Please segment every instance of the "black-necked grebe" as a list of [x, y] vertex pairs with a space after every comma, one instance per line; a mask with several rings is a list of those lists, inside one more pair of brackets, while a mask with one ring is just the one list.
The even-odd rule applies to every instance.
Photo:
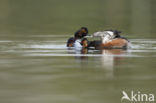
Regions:
[[129, 42], [127, 38], [119, 36], [121, 32], [116, 30], [107, 30], [100, 32], [95, 32], [93, 35], [89, 36], [94, 38], [99, 37], [100, 39], [101, 40], [88, 41], [86, 38], [86, 37], [88, 33], [88, 29], [86, 27], [82, 27], [81, 29], [76, 32], [75, 33], [74, 37], [69, 38], [67, 43], [67, 47], [75, 47], [75, 49], [87, 48], [94, 47], [96, 49], [124, 49], [128, 48], [130, 43]]
[[97, 41], [91, 41], [89, 45], [89, 47], [95, 47], [97, 49], [124, 49], [128, 48], [130, 43], [129, 42], [127, 38], [123, 37], [120, 36], [120, 33], [122, 32], [115, 30], [109, 30], [107, 31], [100, 32], [96, 32], [91, 36], [94, 37], [100, 37], [101, 40]]
[[75, 48], [79, 47], [82, 47], [82, 42], [84, 37], [88, 35], [88, 29], [86, 27], [82, 27], [77, 31], [75, 32], [74, 37], [69, 38], [67, 42], [67, 47], [77, 47]]

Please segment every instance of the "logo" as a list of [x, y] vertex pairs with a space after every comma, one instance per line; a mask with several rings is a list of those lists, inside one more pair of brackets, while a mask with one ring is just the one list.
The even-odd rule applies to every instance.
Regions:
[[122, 95], [121, 101], [127, 100], [133, 102], [144, 102], [142, 101], [149, 102], [153, 102], [155, 97], [154, 94], [150, 93], [152, 94], [141, 93], [140, 91], [137, 92], [131, 91], [129, 96], [125, 91], [122, 91], [123, 97]]

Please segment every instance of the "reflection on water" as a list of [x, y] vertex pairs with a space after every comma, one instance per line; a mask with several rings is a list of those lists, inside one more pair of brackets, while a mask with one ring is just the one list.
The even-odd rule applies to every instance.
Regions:
[[102, 50], [102, 54], [105, 55], [101, 57], [101, 63], [103, 67], [110, 70], [111, 71], [113, 71], [114, 66], [119, 63], [117, 62], [124, 57], [116, 57], [112, 55], [118, 55], [125, 54], [126, 51], [124, 50], [118, 49], [114, 49], [112, 50]]
[[0, 92], [0, 100], [2, 103], [6, 103], [10, 102], [15, 103], [32, 103], [36, 102], [40, 103], [51, 102], [65, 103], [74, 102], [78, 103], [82, 102], [89, 103], [95, 102], [102, 103], [106, 101], [112, 103], [119, 101], [120, 103], [121, 93], [122, 90], [128, 91], [133, 90], [138, 90], [146, 92], [150, 92], [155, 93], [155, 82], [156, 78], [155, 74], [156, 72], [155, 68], [156, 52], [156, 44], [155, 39], [131, 39], [132, 44], [132, 48], [128, 50], [113, 49], [111, 50], [90, 50], [84, 49], [81, 51], [75, 51], [75, 49], [66, 47], [66, 42], [65, 38], [63, 39], [63, 35], [57, 37], [56, 35], [49, 40], [49, 36], [45, 36], [43, 37], [32, 36], [30, 37], [26, 36], [27, 39], [1, 39], [0, 42], [0, 65]]
[[[113, 78], [113, 71], [115, 70], [113, 70], [116, 65], [120, 65], [120, 60], [125, 58], [125, 56], [120, 56], [122, 55], [126, 55], [127, 53], [127, 56], [130, 52], [127, 51], [129, 50], [117, 49], [109, 49], [99, 50], [95, 50], [91, 53], [87, 51], [91, 51], [89, 50], [85, 48], [84, 48], [81, 50], [76, 50], [73, 48], [74, 49], [76, 54], [81, 54], [83, 54], [78, 56], [76, 55], [75, 58], [75, 59], [81, 63], [83, 63], [79, 65], [84, 65], [84, 61], [88, 61], [89, 56], [83, 55], [84, 54], [94, 54], [93, 56], [98, 56], [98, 60], [96, 57], [95, 62], [99, 61], [97, 62], [99, 62], [101, 67], [106, 71], [109, 72], [106, 74], [110, 76], [110, 77], [112, 76]], [[101, 56], [97, 55], [95, 54], [101, 54], [99, 55]]]
[[[156, 32], [155, 12], [156, 6], [156, 0], [0, 0], [0, 58], [0, 103], [105, 103], [119, 103], [122, 95], [121, 91], [131, 91], [131, 90], [144, 92], [145, 93], [154, 93], [156, 96], [156, 63], [155, 65], [156, 57], [156, 39], [154, 39]], [[128, 37], [132, 43], [132, 48], [128, 50], [88, 50], [76, 51], [73, 49], [66, 48], [66, 41], [76, 30], [85, 25], [89, 30], [89, 34], [100, 30], [113, 29], [121, 30], [123, 32], [123, 36]]]

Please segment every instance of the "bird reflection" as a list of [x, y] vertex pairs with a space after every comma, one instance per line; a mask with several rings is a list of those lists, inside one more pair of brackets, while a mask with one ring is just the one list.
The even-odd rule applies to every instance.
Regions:
[[[79, 54], [80, 55], [75, 55], [75, 57], [76, 61], [80, 61], [78, 62], [82, 64], [79, 65], [84, 66], [84, 64], [90, 64], [89, 58], [94, 58], [90, 60], [94, 60], [95, 64], [99, 64], [95, 66], [98, 66], [100, 68], [102, 67], [104, 70], [109, 72], [111, 76], [112, 74], [113, 76], [114, 67], [118, 65], [120, 65], [122, 59], [124, 59], [124, 56], [121, 56], [128, 53], [127, 50], [121, 49], [111, 49], [95, 50], [89, 50], [86, 48], [84, 48], [80, 50], [75, 50], [75, 54]], [[91, 56], [90, 55], [90, 54], [94, 56], [93, 57]], [[88, 52], [88, 51], [92, 51], [93, 52]], [[99, 55], [100, 53], [100, 57]]]
[[[87, 48], [83, 48], [80, 50], [75, 50], [75, 54], [80, 54], [80, 55], [76, 55], [75, 58], [81, 61], [83, 60], [85, 60], [83, 61], [88, 60], [88, 56], [84, 55], [87, 54], [88, 54], [88, 49]], [[82, 54], [83, 55], [81, 55], [81, 54]]]
[[120, 49], [111, 49], [107, 50], [101, 50], [101, 55], [102, 53], [101, 59], [101, 63], [104, 68], [105, 66], [105, 69], [111, 70], [115, 67], [113, 66], [119, 64], [121, 59], [122, 59], [124, 58], [120, 55], [122, 55], [126, 53], [126, 50]]
[[103, 69], [107, 72], [107, 76], [110, 78], [114, 77], [114, 69], [115, 71], [114, 67], [117, 67], [115, 66], [120, 65], [121, 61], [120, 63], [121, 59], [125, 59], [124, 58], [123, 56], [120, 56], [126, 53], [126, 50], [120, 49], [111, 49], [109, 50], [101, 50], [101, 53], [102, 55], [100, 59], [101, 60], [101, 64], [102, 68], [105, 68]]

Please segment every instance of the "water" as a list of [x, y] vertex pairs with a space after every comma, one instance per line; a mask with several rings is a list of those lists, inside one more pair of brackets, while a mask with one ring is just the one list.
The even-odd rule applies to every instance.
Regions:
[[155, 88], [156, 83], [155, 82], [156, 78], [155, 74], [156, 72], [155, 68], [156, 52], [156, 39], [130, 39], [132, 44], [132, 48], [128, 50], [88, 50], [88, 54], [85, 50], [83, 52], [72, 49], [67, 48], [65, 44], [67, 36], [61, 35], [40, 35], [36, 36], [32, 35], [30, 36], [23, 36], [19, 39], [1, 39], [0, 42], [0, 66], [1, 64], [0, 73], [0, 83], [1, 81], [0, 90], [0, 101], [3, 103], [9, 103], [7, 102], [16, 103], [32, 103], [36, 102], [41, 103], [45, 102], [48, 103], [52, 102], [57, 103], [65, 103], [74, 102], [78, 103], [82, 102], [89, 103], [94, 103], [96, 102], [101, 103], [105, 101], [112, 103], [117, 101], [120, 102], [121, 94], [122, 90], [129, 91], [133, 90], [137, 91], [139, 90], [146, 93], [155, 93], [156, 89]]
[[[156, 95], [156, 50], [156, 24], [155, 20], [156, 16], [155, 12], [156, 10], [156, 0], [0, 0], [0, 103], [121, 103], [122, 92], [123, 90], [129, 94], [132, 90], [135, 92], [139, 91], [142, 93], [152, 93]], [[69, 37], [73, 36], [74, 32], [83, 26], [87, 26], [89, 30], [89, 34], [93, 34], [95, 32], [110, 29], [115, 29], [123, 31], [121, 35], [128, 38], [132, 44], [132, 48], [128, 50], [90, 50], [76, 51], [72, 48], [66, 48], [66, 41]], [[125, 100], [124, 103], [130, 103]]]

